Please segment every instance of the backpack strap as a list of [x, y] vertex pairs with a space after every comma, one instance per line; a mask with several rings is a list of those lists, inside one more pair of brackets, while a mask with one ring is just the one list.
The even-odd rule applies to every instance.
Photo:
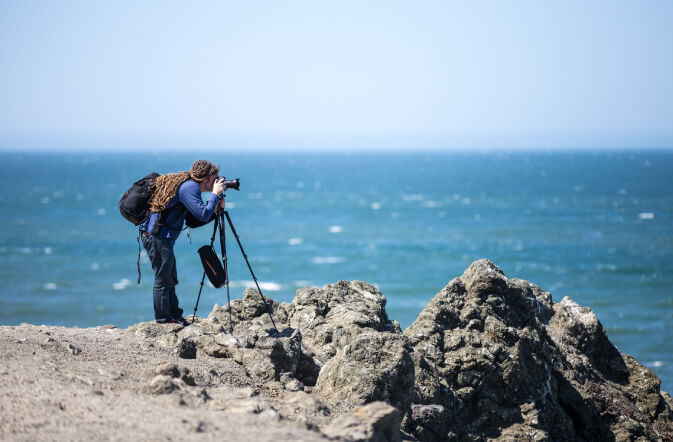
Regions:
[[137, 238], [138, 246], [138, 256], [137, 263], [138, 277], [137, 284], [140, 285], [141, 279], [140, 259], [141, 255], [140, 238], [141, 232], [139, 229]]

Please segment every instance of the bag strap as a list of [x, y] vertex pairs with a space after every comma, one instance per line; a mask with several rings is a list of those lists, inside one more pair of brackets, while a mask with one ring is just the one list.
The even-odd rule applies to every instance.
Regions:
[[137, 238], [138, 246], [138, 254], [137, 263], [138, 277], [137, 284], [140, 285], [141, 279], [140, 259], [141, 255], [140, 240], [140, 234], [141, 236], [140, 230], [139, 230]]

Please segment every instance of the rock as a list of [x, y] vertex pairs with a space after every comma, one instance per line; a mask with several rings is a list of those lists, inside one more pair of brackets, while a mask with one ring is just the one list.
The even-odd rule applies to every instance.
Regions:
[[286, 307], [290, 326], [301, 330], [304, 344], [311, 351], [316, 362], [322, 364], [335, 355], [338, 349], [347, 345], [358, 335], [366, 331], [400, 331], [388, 318], [385, 309], [386, 299], [376, 287], [360, 281], [339, 281], [338, 283], [325, 286], [321, 289], [310, 287], [299, 289], [292, 303]]
[[373, 402], [358, 409], [351, 413], [343, 414], [337, 418], [322, 430], [323, 433], [331, 438], [339, 438], [348, 441], [396, 442], [401, 441], [400, 426], [400, 414], [397, 409], [383, 402]]
[[156, 375], [179, 379], [183, 381], [187, 385], [191, 386], [195, 386], [196, 384], [188, 368], [172, 363], [163, 363], [156, 368], [155, 373]]
[[143, 322], [130, 326], [127, 330], [139, 336], [147, 338], [155, 338], [170, 333], [174, 333], [182, 329], [184, 326], [177, 324], [169, 323], [171, 324], [160, 324], [153, 321], [148, 322]]
[[[199, 377], [210, 391], [195, 395], [194, 380], [186, 368], [173, 363], [159, 368], [149, 387], [154, 394], [179, 393], [171, 397], [182, 405], [203, 406], [232, 413], [263, 415], [270, 421], [284, 421], [288, 416], [310, 428], [323, 428], [327, 436], [349, 440], [399, 440], [401, 428], [408, 438], [423, 441], [464, 440], [539, 440], [670, 439], [673, 429], [670, 395], [660, 392], [660, 381], [652, 372], [629, 356], [621, 354], [610, 341], [595, 313], [567, 298], [555, 304], [550, 293], [525, 280], [509, 278], [492, 262], [479, 259], [432, 298], [412, 325], [402, 333], [397, 322], [387, 318], [385, 297], [375, 286], [359, 281], [342, 281], [319, 288], [299, 288], [293, 302], [280, 304], [263, 296], [255, 289], [246, 289], [243, 298], [231, 302], [231, 324], [228, 306], [215, 306], [207, 318], [198, 318], [188, 327], [143, 323], [129, 328], [149, 348], [158, 344], [182, 358], [194, 358], [200, 350], [199, 366], [208, 363], [207, 357], [231, 359], [217, 364], [239, 363], [245, 386], [257, 385], [255, 396], [218, 388], [221, 376]], [[271, 392], [272, 399], [259, 392]]]
[[585, 375], [593, 369], [600, 371], [602, 375], [616, 382], [622, 383], [627, 381], [629, 372], [619, 352], [609, 340], [603, 326], [590, 308], [581, 306], [566, 296], [562, 301], [554, 306], [555, 312], [546, 329], [555, 345], [564, 353], [568, 363]]
[[[235, 300], [231, 302], [231, 317], [233, 328], [233, 334], [236, 335], [253, 332], [264, 333], [266, 332], [271, 333], [282, 329], [282, 324], [287, 324], [287, 315], [283, 307], [278, 303], [266, 297], [262, 298], [261, 294], [255, 289], [247, 288], [244, 292], [242, 300]], [[227, 333], [230, 329], [229, 316], [229, 306], [223, 306], [215, 305], [208, 317], [208, 321], [223, 328]]]
[[301, 358], [301, 334], [298, 330], [287, 328], [280, 332], [265, 336], [249, 335], [249, 342], [253, 342], [252, 348], [238, 348], [233, 353], [233, 359], [245, 367], [250, 374], [266, 381], [279, 381], [283, 374], [295, 377]]
[[176, 390], [180, 390], [180, 385], [174, 381], [173, 377], [165, 375], [156, 375], [152, 380], [150, 384], [150, 389], [151, 393], [156, 394], [168, 394]]
[[455, 440], [456, 436], [449, 428], [446, 409], [440, 405], [430, 405], [412, 404], [410, 414], [406, 417], [404, 425], [406, 433], [412, 434], [420, 441]]
[[338, 351], [336, 356], [328, 361], [321, 370], [315, 389], [334, 412], [345, 412], [367, 403], [377, 401], [385, 401], [405, 412], [413, 398], [414, 384], [414, 364], [407, 348], [407, 342], [403, 336], [388, 332], [379, 332], [369, 331], [359, 335], [349, 344]]
[[610, 342], [596, 315], [568, 298], [555, 305], [549, 293], [526, 281], [507, 278], [501, 270], [487, 259], [473, 262], [462, 276], [453, 280], [428, 303], [415, 322], [403, 332], [414, 350], [415, 382], [414, 399], [404, 423], [404, 430], [420, 440], [469, 440], [485, 438], [507, 440], [547, 440], [658, 439], [657, 427], [664, 428], [668, 418], [661, 417], [671, 412], [660, 393], [658, 378], [628, 355], [622, 355]]
[[186, 338], [182, 338], [184, 339], [180, 339], [176, 346], [175, 350], [178, 357], [185, 359], [195, 359], [196, 357], [197, 349], [196, 345], [192, 339]]
[[71, 344], [68, 344], [68, 349], [72, 354], [76, 356], [82, 353], [82, 350], [79, 348]]

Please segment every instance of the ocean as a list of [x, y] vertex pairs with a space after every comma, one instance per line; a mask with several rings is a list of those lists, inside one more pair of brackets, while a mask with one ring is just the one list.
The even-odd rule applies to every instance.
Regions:
[[[112, 324], [122, 327], [153, 319], [151, 267], [143, 251], [141, 285], [136, 285], [137, 229], [120, 216], [116, 203], [132, 182], [153, 171], [164, 173], [187, 170], [195, 159], [206, 158], [221, 165], [221, 175], [242, 180], [240, 191], [227, 190], [228, 211], [263, 292], [277, 301], [291, 301], [298, 287], [323, 285], [341, 280], [362, 280], [376, 285], [387, 298], [387, 314], [406, 328], [434, 295], [478, 258], [489, 258], [509, 276], [529, 280], [549, 292], [557, 303], [566, 295], [595, 311], [619, 351], [631, 354], [661, 377], [663, 390], [673, 391], [673, 151], [591, 151], [295, 153], [260, 152], [156, 153], [0, 153], [0, 207], [4, 223], [0, 233], [0, 324], [7, 325], [26, 323], [85, 327]], [[178, 264], [178, 296], [186, 313], [192, 313], [203, 271], [196, 250], [211, 241], [211, 225], [181, 235], [175, 247]], [[254, 283], [230, 230], [226, 233], [232, 299], [241, 298], [244, 288]], [[205, 285], [197, 313], [205, 317], [215, 304], [226, 304], [226, 291]]]

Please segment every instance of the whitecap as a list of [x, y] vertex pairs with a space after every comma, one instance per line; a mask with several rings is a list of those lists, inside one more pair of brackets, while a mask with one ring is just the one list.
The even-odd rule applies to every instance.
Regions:
[[665, 362], [661, 361], [654, 361], [652, 362], [646, 363], [647, 366], [654, 368], [659, 368], [664, 366], [665, 364]]
[[288, 244], [291, 246], [297, 246], [302, 244], [303, 242], [302, 238], [292, 238], [288, 239]]
[[107, 213], [106, 212], [105, 208], [100, 208], [97, 210], [97, 214], [101, 216], [103, 216]]
[[236, 203], [232, 202], [226, 202], [226, 204], [225, 205], [227, 209], [232, 209], [236, 207]]
[[52, 282], [47, 282], [49, 283], [44, 284], [43, 288], [46, 290], [56, 290], [57, 288], [57, 287], [56, 283]]
[[654, 219], [655, 216], [654, 213], [650, 212], [644, 212], [639, 214], [639, 219], [644, 220], [650, 220]]
[[48, 255], [53, 253], [53, 249], [50, 247], [45, 247], [44, 249], [44, 253]]
[[437, 201], [427, 201], [423, 203], [424, 207], [431, 208], [435, 208], [439, 206], [439, 203], [435, 202]]
[[95, 271], [99, 270], [100, 266], [98, 263], [94, 262], [95, 263], [92, 263], [90, 267], [91, 269], [91, 270]]
[[303, 183], [305, 182], [299, 181], [296, 183], [296, 187], [299, 188], [304, 188], [305, 184]]
[[[259, 288], [263, 291], [278, 291], [282, 290], [282, 285], [275, 282], [259, 282], [258, 280]], [[242, 281], [232, 281], [231, 284], [233, 288], [239, 287], [252, 288], [258, 288], [254, 281], [248, 280], [244, 280]]]
[[44, 204], [48, 204], [50, 202], [50, 198], [48, 197], [43, 197], [41, 200], [42, 203]]
[[330, 226], [328, 230], [329, 230], [330, 233], [341, 233], [343, 230], [342, 226], [338, 225], [332, 225], [334, 226]]
[[405, 201], [418, 201], [423, 200], [424, 196], [421, 194], [411, 194], [407, 195], [402, 195], [402, 199]]
[[31, 248], [27, 247], [23, 247], [18, 249], [19, 253], [24, 254], [31, 254], [32, 252]]
[[344, 261], [344, 258], [340, 257], [332, 256], [329, 256], [325, 257], [313, 257], [311, 261], [315, 264], [336, 264], [340, 263]]
[[116, 290], [123, 290], [131, 284], [130, 280], [126, 278], [124, 278], [118, 282], [112, 284], [113, 289]]
[[372, 210], [380, 210], [382, 206], [381, 205], [379, 202], [376, 202], [372, 203], [371, 206], [370, 206]]
[[[282, 285], [274, 282], [259, 282], [260, 289], [264, 291], [279, 291], [282, 289]], [[250, 285], [250, 287], [254, 287], [254, 285]]]

